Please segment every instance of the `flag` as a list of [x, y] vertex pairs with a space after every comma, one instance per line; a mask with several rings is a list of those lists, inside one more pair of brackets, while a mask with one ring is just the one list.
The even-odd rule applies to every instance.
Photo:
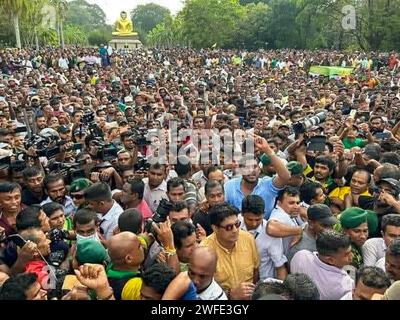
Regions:
[[211, 48], [216, 48], [217, 44], [218, 43], [214, 43]]

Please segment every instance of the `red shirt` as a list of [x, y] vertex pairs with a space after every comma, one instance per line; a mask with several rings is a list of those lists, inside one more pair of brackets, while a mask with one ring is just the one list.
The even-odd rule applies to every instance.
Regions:
[[142, 215], [143, 219], [147, 219], [151, 217], [152, 217], [153, 214], [149, 208], [147, 203], [145, 202], [147, 201], [142, 200], [141, 202], [136, 208]]

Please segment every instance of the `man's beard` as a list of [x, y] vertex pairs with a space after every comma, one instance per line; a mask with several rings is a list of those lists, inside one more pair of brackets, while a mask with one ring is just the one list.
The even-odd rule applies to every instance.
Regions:
[[62, 205], [64, 205], [66, 199], [65, 196], [64, 197], [60, 197], [53, 200], [53, 201], [58, 203]]

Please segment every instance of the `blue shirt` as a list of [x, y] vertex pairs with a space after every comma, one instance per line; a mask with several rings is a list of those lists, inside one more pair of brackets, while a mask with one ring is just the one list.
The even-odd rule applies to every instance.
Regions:
[[[264, 217], [267, 221], [274, 207], [275, 200], [280, 189], [276, 188], [273, 184], [273, 178], [265, 177], [266, 178], [258, 179], [257, 184], [250, 195], [259, 195], [264, 201], [265, 205], [265, 212]], [[245, 197], [241, 190], [241, 186], [242, 176], [231, 180], [224, 184], [225, 192], [225, 201], [230, 204], [234, 206], [241, 211], [242, 201]]]
[[182, 296], [180, 300], [197, 300], [196, 288], [192, 281], [190, 284], [187, 290], [183, 296]]

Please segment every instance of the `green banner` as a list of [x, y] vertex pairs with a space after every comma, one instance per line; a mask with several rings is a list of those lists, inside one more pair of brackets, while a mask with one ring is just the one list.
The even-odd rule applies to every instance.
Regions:
[[311, 66], [309, 72], [310, 74], [319, 75], [329, 76], [331, 78], [337, 76], [343, 77], [349, 75], [353, 72], [353, 68], [347, 67], [341, 67], [321, 66]]

